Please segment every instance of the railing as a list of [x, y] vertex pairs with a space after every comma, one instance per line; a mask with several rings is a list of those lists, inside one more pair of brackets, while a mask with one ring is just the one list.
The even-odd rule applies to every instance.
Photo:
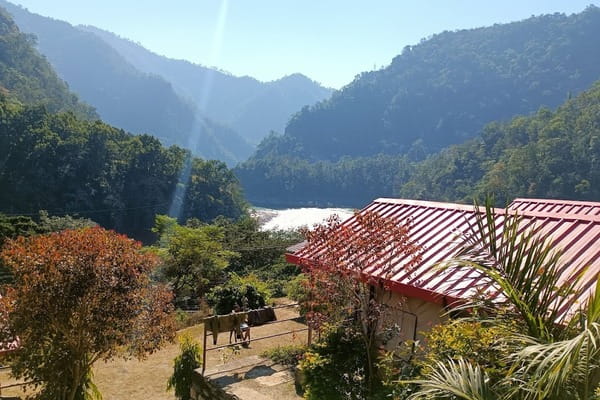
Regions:
[[[206, 354], [208, 351], [212, 351], [230, 347], [238, 346], [238, 343], [233, 343], [207, 348], [207, 337], [212, 336], [212, 332], [209, 333], [205, 324], [204, 328], [203, 343], [202, 368], [202, 376], [205, 373], [207, 361]], [[307, 341], [310, 345], [312, 335], [310, 326], [304, 328], [296, 329], [251, 339], [252, 342], [269, 339], [276, 337], [307, 331], [309, 332]], [[302, 317], [293, 317], [280, 320], [270, 321], [259, 326], [264, 326], [291, 321], [296, 321]], [[294, 304], [289, 304], [273, 307], [273, 309], [278, 309], [294, 307], [298, 305], [298, 303], [292, 303]], [[207, 318], [202, 321], [204, 322], [210, 318]]]

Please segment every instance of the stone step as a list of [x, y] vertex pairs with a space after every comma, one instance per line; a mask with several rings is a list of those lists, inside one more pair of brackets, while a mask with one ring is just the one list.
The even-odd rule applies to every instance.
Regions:
[[[229, 397], [222, 397], [212, 393], [212, 398], [227, 399], [254, 400], [292, 400], [302, 398], [295, 393], [294, 386], [294, 373], [286, 367], [259, 356], [251, 356], [241, 359], [235, 360], [225, 364], [215, 366], [209, 370], [201, 380]], [[203, 387], [204, 392], [210, 391], [210, 388]], [[200, 371], [197, 371], [198, 376]]]

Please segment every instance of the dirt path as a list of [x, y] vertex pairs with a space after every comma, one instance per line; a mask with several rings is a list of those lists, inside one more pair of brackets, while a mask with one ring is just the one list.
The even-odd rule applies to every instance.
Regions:
[[[167, 380], [172, 373], [172, 363], [178, 352], [178, 344], [170, 344], [143, 361], [131, 360], [114, 360], [107, 363], [98, 363], [94, 369], [95, 380], [105, 400], [175, 400], [173, 393], [166, 391]], [[282, 345], [306, 343], [306, 331], [296, 334], [290, 334], [266, 340], [252, 342], [248, 348], [240, 348], [239, 352], [233, 353], [229, 350], [207, 352], [207, 369], [212, 366], [236, 359], [260, 354], [266, 349]], [[302, 329], [306, 325], [293, 321], [289, 321], [270, 325], [253, 327], [251, 331], [252, 339], [292, 330]], [[202, 344], [203, 326], [198, 325], [178, 332], [179, 336], [187, 333]], [[287, 308], [275, 310], [278, 320], [299, 316], [296, 309]], [[2, 390], [2, 396], [23, 396], [23, 392], [16, 388]], [[3, 386], [13, 382], [8, 376], [6, 371], [1, 371], [0, 380]], [[220, 334], [217, 345], [228, 344], [229, 334]], [[207, 349], [214, 347], [210, 339]]]

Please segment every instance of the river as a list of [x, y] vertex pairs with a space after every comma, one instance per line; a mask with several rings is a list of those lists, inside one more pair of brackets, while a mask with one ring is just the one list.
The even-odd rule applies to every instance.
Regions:
[[262, 230], [290, 230], [297, 229], [303, 226], [307, 226], [311, 227], [315, 224], [321, 223], [333, 214], [337, 214], [342, 220], [346, 219], [353, 214], [353, 209], [337, 208], [300, 208], [280, 209], [254, 208], [253, 215], [259, 219]]

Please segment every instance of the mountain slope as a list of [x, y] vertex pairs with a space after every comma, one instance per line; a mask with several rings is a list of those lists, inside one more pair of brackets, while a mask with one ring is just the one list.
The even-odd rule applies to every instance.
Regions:
[[486, 127], [482, 136], [465, 144], [454, 146], [418, 164], [410, 179], [402, 187], [399, 193], [402, 197], [471, 202], [474, 197], [482, 197], [487, 193], [494, 193], [498, 201], [507, 203], [516, 197], [553, 198], [600, 201], [600, 81], [591, 89], [568, 101], [554, 112], [544, 108], [530, 117], [518, 117], [506, 123], [492, 123]]
[[600, 9], [591, 5], [582, 13], [569, 16], [558, 14], [533, 17], [523, 21], [482, 28], [440, 33], [414, 46], [408, 46], [386, 68], [361, 74], [350, 84], [333, 95], [331, 99], [303, 110], [292, 119], [286, 129], [284, 138], [258, 153], [258, 158], [269, 153], [294, 155], [313, 160], [336, 160], [343, 156], [368, 156], [383, 152], [389, 154], [408, 153], [427, 154], [475, 136], [485, 123], [535, 111], [541, 106], [555, 107], [562, 103], [570, 93], [576, 94], [587, 88], [600, 77], [600, 47], [596, 44], [600, 33]]
[[[263, 140], [252, 157], [235, 169], [249, 200], [258, 205], [275, 205], [284, 197], [286, 206], [310, 204], [360, 206], [359, 198], [394, 195], [411, 178], [413, 163], [453, 144], [464, 142], [480, 134], [485, 124], [535, 112], [542, 107], [556, 108], [569, 97], [589, 88], [600, 76], [600, 47], [596, 44], [600, 33], [600, 9], [591, 5], [584, 12], [568, 16], [557, 14], [530, 18], [524, 21], [484, 28], [442, 33], [406, 49], [386, 69], [363, 73], [352, 83], [336, 93], [328, 100], [304, 109], [291, 120], [283, 136], [273, 135]], [[402, 195], [457, 200], [455, 195], [438, 195], [439, 190], [458, 191], [460, 200], [472, 197], [473, 185], [460, 181], [445, 180], [437, 192], [417, 184], [417, 189], [402, 189]], [[361, 165], [370, 165], [370, 173], [361, 173], [365, 183], [357, 183], [353, 176]], [[443, 174], [445, 160], [432, 157], [432, 170]], [[474, 155], [465, 155], [464, 163], [455, 168], [475, 168], [468, 160]], [[393, 157], [394, 163], [381, 157], [381, 153]], [[382, 182], [379, 187], [374, 186], [373, 182]], [[342, 192], [344, 203], [339, 203]]]
[[250, 146], [232, 130], [202, 117], [192, 104], [181, 99], [165, 79], [140, 72], [113, 49], [94, 34], [80, 30], [64, 22], [40, 16], [5, 1], [0, 0], [0, 6], [6, 7], [22, 30], [37, 36], [39, 49], [48, 59], [58, 73], [82, 99], [96, 107], [97, 111], [104, 120], [123, 129], [137, 133], [150, 133], [160, 138], [166, 145], [178, 144], [191, 149], [194, 153], [207, 158], [216, 158], [233, 164], [247, 156], [251, 150]]
[[284, 128], [290, 117], [304, 106], [313, 104], [329, 97], [333, 93], [331, 89], [325, 88], [301, 74], [293, 74], [272, 82], [264, 83], [249, 77], [238, 77], [216, 70], [182, 60], [169, 59], [151, 52], [140, 45], [109, 32], [92, 26], [84, 26], [80, 28], [95, 33], [114, 48], [129, 62], [141, 71], [163, 77], [170, 82], [178, 93], [194, 101], [209, 118], [226, 123], [252, 143], [257, 143], [271, 131], [283, 132]]
[[4, 10], [0, 9], [0, 84], [1, 94], [27, 104], [33, 104], [44, 105], [50, 112], [63, 111], [69, 111], [86, 118], [97, 118], [96, 114], [92, 108], [79, 102], [77, 96], [70, 92], [68, 87], [56, 74], [49, 64], [33, 47], [34, 39], [21, 32], [12, 19]]

